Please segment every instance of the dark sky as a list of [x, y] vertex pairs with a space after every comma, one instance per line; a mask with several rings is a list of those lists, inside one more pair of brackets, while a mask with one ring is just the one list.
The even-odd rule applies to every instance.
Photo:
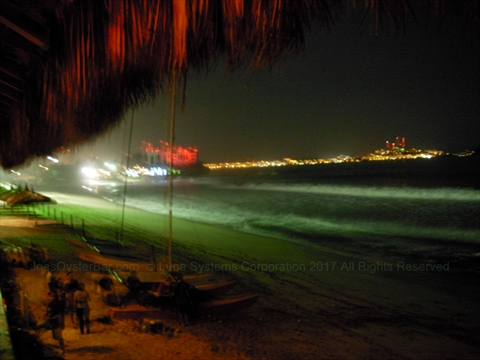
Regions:
[[[207, 162], [245, 161], [249, 159], [324, 158], [339, 155], [364, 155], [383, 147], [386, 140], [394, 140], [397, 135], [407, 137], [407, 147], [453, 151], [477, 148], [480, 144], [480, 68], [479, 41], [451, 29], [420, 28], [415, 24], [408, 24], [406, 33], [398, 32], [393, 28], [381, 30], [378, 37], [346, 21], [340, 21], [332, 27], [330, 32], [314, 30], [307, 39], [304, 53], [281, 61], [271, 70], [241, 71], [229, 76], [221, 65], [209, 74], [192, 75], [188, 80], [184, 114], [178, 107], [176, 121], [176, 145], [198, 147], [200, 160]], [[135, 111], [131, 152], [136, 153], [143, 139], [157, 145], [159, 139], [166, 140], [166, 123], [170, 120], [166, 96], [160, 96], [155, 102]], [[82, 154], [91, 153], [97, 156], [117, 156], [128, 149], [130, 112], [123, 124], [109, 136], [81, 149]]]

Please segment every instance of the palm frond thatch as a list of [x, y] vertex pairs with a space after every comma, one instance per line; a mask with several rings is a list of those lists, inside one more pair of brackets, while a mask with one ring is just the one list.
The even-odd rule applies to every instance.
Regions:
[[305, 35], [313, 21], [327, 28], [333, 24], [333, 18], [342, 12], [341, 4], [351, 6], [373, 21], [375, 28], [379, 29], [381, 21], [386, 20], [401, 24], [412, 10], [412, 5], [422, 4], [426, 13], [441, 19], [452, 14], [471, 31], [478, 31], [479, 17], [479, 4], [473, 0], [360, 0], [226, 0], [28, 0], [3, 0], [0, 21], [0, 41], [2, 56], [0, 63], [1, 88], [0, 95], [0, 167], [9, 168], [22, 164], [30, 158], [49, 154], [59, 147], [69, 147], [84, 143], [106, 133], [119, 122], [124, 112], [156, 96], [173, 73], [186, 78], [188, 71], [205, 69], [222, 57], [231, 70], [243, 67], [256, 68], [272, 64], [286, 54], [299, 52], [303, 47]]
[[17, 192], [6, 198], [1, 200], [6, 202], [10, 207], [15, 206], [22, 205], [26, 205], [36, 203], [51, 202], [50, 198], [32, 191], [28, 190]]

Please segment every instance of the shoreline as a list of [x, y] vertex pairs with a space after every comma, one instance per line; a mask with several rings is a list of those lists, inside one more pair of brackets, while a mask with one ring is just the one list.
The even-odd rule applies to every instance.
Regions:
[[[275, 241], [294, 251], [297, 246], [333, 253], [349, 258], [358, 258], [360, 262], [369, 262], [369, 256], [390, 262], [405, 262], [420, 266], [440, 262], [449, 262], [451, 271], [467, 271], [480, 272], [480, 260], [476, 254], [480, 254], [480, 244], [456, 240], [442, 240], [426, 237], [423, 233], [420, 237], [409, 234], [393, 237], [395, 245], [390, 244], [376, 245], [376, 241], [383, 242], [384, 235], [379, 235], [358, 233], [355, 237], [337, 234], [313, 236], [309, 238], [296, 238], [294, 233], [275, 236], [253, 232], [248, 232], [226, 226], [201, 222], [173, 216], [173, 243], [180, 246], [180, 251], [185, 251], [187, 245], [197, 249], [197, 255], [205, 255], [208, 247], [224, 250], [227, 245], [218, 233], [224, 234], [225, 239], [234, 234], [233, 238], [243, 238], [242, 242], [248, 242], [247, 249], [255, 249], [254, 239], [264, 239], [268, 242]], [[65, 210], [64, 222], [68, 225], [70, 214], [74, 213], [75, 226], [78, 230], [80, 218], [85, 219], [86, 232], [89, 232], [89, 225], [93, 226], [93, 231], [105, 236], [112, 241], [118, 241], [122, 216], [122, 205], [111, 200], [78, 189], [73, 196], [60, 193], [44, 192], [54, 198], [61, 198], [60, 202], [51, 207], [57, 207], [57, 220], [60, 221], [60, 208]], [[121, 242], [125, 245], [152, 245], [166, 253], [168, 230], [168, 215], [153, 212], [139, 208], [125, 206], [124, 215], [124, 236]], [[454, 258], [437, 249], [433, 245], [441, 245], [439, 249], [456, 247], [458, 255]], [[98, 215], [94, 208], [101, 211]], [[363, 253], [369, 253], [366, 259]], [[396, 249], [397, 244], [403, 244]], [[281, 262], [286, 264], [288, 260]]]
[[[233, 277], [239, 280], [241, 291], [261, 293], [258, 303], [244, 313], [224, 319], [222, 324], [215, 322], [198, 324], [189, 329], [195, 335], [206, 333], [214, 342], [235, 342], [238, 352], [256, 359], [282, 359], [297, 358], [308, 359], [331, 358], [353, 359], [360, 358], [476, 358], [480, 353], [478, 324], [480, 320], [478, 305], [480, 299], [478, 287], [479, 274], [460, 271], [398, 271], [392, 259], [369, 253], [346, 254], [317, 244], [295, 242], [238, 232], [225, 228], [174, 218], [174, 254], [184, 253], [176, 259], [190, 265], [194, 261], [219, 277]], [[68, 196], [57, 200], [57, 211], [74, 211], [76, 215], [85, 217], [85, 222], [105, 232], [112, 232], [121, 206], [99, 198]], [[136, 235], [138, 240], [154, 243], [160, 240], [150, 238], [162, 233], [168, 226], [164, 216], [132, 208], [125, 208], [125, 234]], [[409, 265], [422, 264], [405, 260]], [[6, 226], [0, 217], [0, 226]]]

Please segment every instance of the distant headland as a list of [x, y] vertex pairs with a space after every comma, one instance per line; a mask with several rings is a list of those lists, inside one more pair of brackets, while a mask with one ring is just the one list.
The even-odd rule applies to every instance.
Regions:
[[468, 150], [456, 153], [450, 153], [439, 150], [421, 150], [413, 148], [409, 149], [401, 148], [394, 148], [377, 150], [367, 155], [361, 156], [351, 156], [341, 155], [334, 157], [325, 159], [321, 158], [315, 159], [297, 159], [285, 158], [281, 160], [261, 160], [242, 162], [208, 163], [202, 164], [206, 167], [211, 170], [234, 168], [248, 168], [263, 167], [288, 166], [315, 165], [339, 163], [354, 163], [370, 161], [393, 161], [400, 160], [429, 159], [438, 157], [449, 156], [464, 157], [474, 155], [476, 151]]

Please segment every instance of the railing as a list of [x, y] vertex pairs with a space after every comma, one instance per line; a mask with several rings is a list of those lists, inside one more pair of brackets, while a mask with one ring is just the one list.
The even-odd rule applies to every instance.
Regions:
[[37, 203], [28, 205], [22, 205], [11, 207], [0, 205], [0, 214], [19, 216], [23, 217], [38, 226], [45, 226], [45, 220], [49, 219], [54, 223], [64, 227], [76, 235], [88, 239], [100, 239], [110, 241], [118, 246], [127, 245], [131, 245], [135, 246], [140, 255], [146, 257], [150, 257], [156, 253], [164, 251], [163, 246], [157, 247], [151, 243], [151, 234], [146, 234], [140, 228], [130, 225], [124, 229], [124, 233], [120, 234], [120, 226], [118, 222], [114, 220], [106, 220], [99, 224], [88, 220], [88, 215], [87, 220], [73, 213], [56, 208], [56, 205], [47, 203]]
[[[85, 219], [73, 216], [73, 215], [67, 212], [57, 210], [55, 207], [48, 204], [38, 203], [34, 205], [21, 205], [12, 207], [8, 207], [4, 204], [2, 207], [0, 204], [0, 214], [20, 216], [32, 221], [37, 225], [40, 220], [45, 219], [50, 219], [57, 223], [69, 228], [74, 232], [80, 236], [87, 237], [89, 232], [97, 234], [107, 240], [119, 241], [120, 235], [118, 230], [113, 230], [117, 225], [113, 220], [111, 225], [105, 225], [97, 226], [86, 223]], [[86, 227], [90, 227], [87, 233]]]

